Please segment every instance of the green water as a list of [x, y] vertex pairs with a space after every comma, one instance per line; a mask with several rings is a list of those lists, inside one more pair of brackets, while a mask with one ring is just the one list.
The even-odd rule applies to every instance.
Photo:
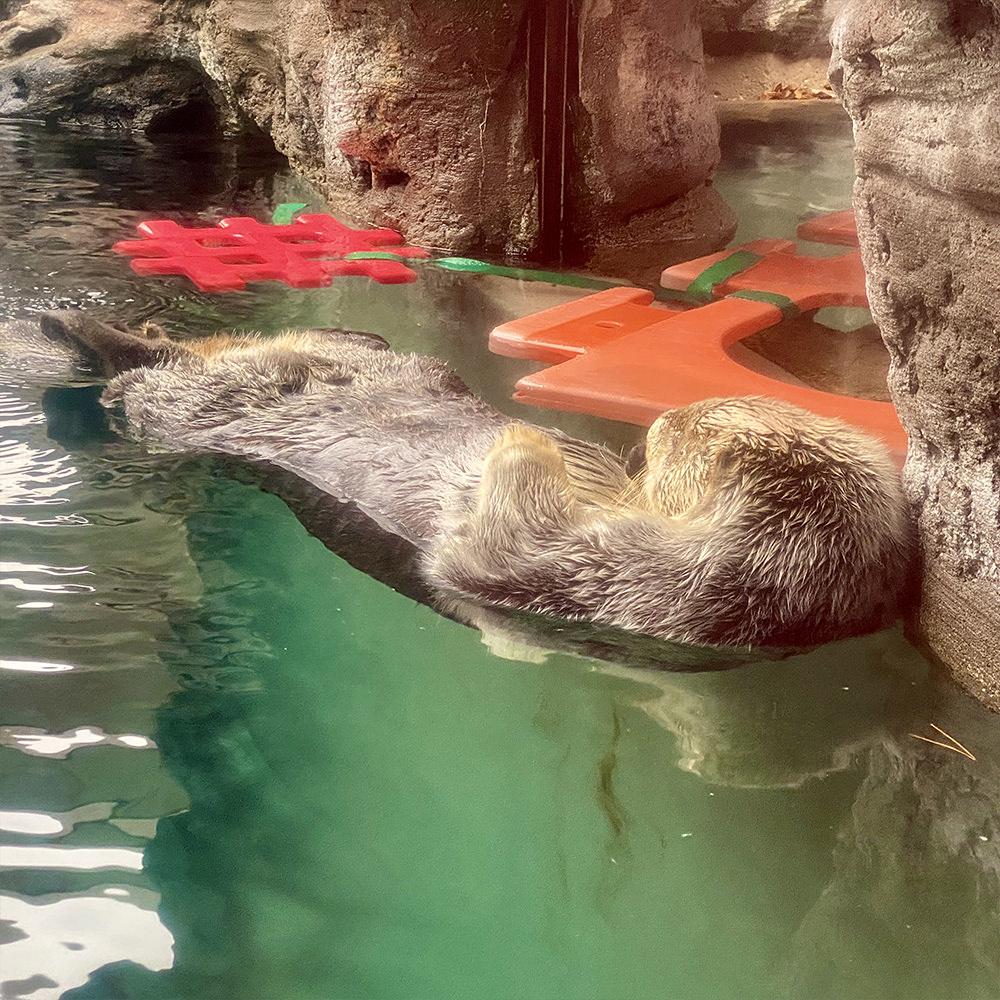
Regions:
[[[497, 657], [478, 636], [358, 573], [310, 537], [278, 499], [219, 476], [209, 461], [154, 454], [101, 432], [90, 390], [62, 363], [19, 365], [14, 351], [0, 382], [2, 445], [0, 633], [0, 992], [3, 996], [252, 1000], [348, 998], [594, 998], [926, 1000], [1000, 998], [1000, 741], [997, 718], [937, 678], [896, 631], [827, 646], [806, 656], [714, 674], [650, 674], [557, 654], [540, 663]], [[221, 325], [339, 324], [383, 333], [398, 347], [443, 355], [483, 394], [514, 412], [628, 445], [636, 430], [518, 408], [504, 400], [523, 365], [490, 356], [484, 346], [491, 325], [574, 293], [461, 274], [428, 273], [412, 286], [379, 287], [357, 278], [308, 294], [263, 285], [246, 294], [211, 297], [190, 292], [179, 279], [139, 279], [102, 249], [141, 219], [169, 211], [214, 217], [288, 198], [295, 185], [260, 157], [244, 161], [226, 147], [204, 160], [197, 192], [173, 192], [162, 178], [179, 151], [124, 140], [5, 127], [3, 162], [20, 164], [2, 183], [6, 314], [93, 299], [130, 320], [150, 315], [200, 331]], [[732, 137], [721, 186], [757, 220], [777, 198], [776, 236], [809, 211], [800, 193], [833, 201], [850, 190], [850, 128], [821, 128], [821, 141], [779, 129]], [[935, 722], [975, 752], [975, 761], [912, 739]]]

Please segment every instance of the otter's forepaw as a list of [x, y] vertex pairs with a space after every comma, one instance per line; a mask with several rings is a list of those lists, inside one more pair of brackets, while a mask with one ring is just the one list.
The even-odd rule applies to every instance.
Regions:
[[563, 456], [557, 444], [542, 431], [521, 425], [508, 426], [486, 455], [480, 483], [477, 511], [479, 525], [483, 530], [521, 525], [520, 530], [545, 530], [570, 518], [575, 508], [575, 493], [568, 477]]
[[507, 427], [488, 452], [486, 458], [487, 467], [505, 464], [525, 463], [542, 467], [549, 470], [554, 474], [565, 476], [565, 465], [562, 454], [554, 440], [538, 429], [513, 423]]
[[509, 425], [486, 454], [480, 486], [480, 501], [482, 506], [493, 507], [524, 508], [537, 505], [541, 498], [549, 498], [547, 505], [556, 504], [560, 506], [568, 502], [571, 490], [562, 453], [555, 442], [540, 430], [522, 425]]

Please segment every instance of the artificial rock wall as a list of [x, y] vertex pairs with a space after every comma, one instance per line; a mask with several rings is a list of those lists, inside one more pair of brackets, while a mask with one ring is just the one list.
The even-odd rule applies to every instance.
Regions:
[[[559, 224], [580, 259], [613, 260], [615, 251], [645, 247], [657, 267], [725, 245], [736, 220], [708, 183], [718, 157], [717, 126], [705, 76], [694, 0], [668, 0], [656, 5], [627, 0], [516, 0], [486, 4], [470, 0], [142, 0], [2, 0], [0, 15], [0, 115], [164, 131], [213, 120], [226, 131], [257, 130], [268, 135], [296, 169], [317, 184], [332, 206], [366, 223], [396, 227], [415, 243], [456, 251], [525, 253], [539, 248], [544, 227]], [[544, 214], [539, 179], [543, 164], [559, 184], [549, 187]], [[542, 71], [549, 52], [564, 62]], [[561, 81], [567, 90], [554, 101], [552, 85]]]
[[1000, 311], [1000, 4], [993, 0], [852, 0], [836, 23], [831, 77], [855, 123], [857, 176], [854, 197], [872, 311], [891, 355], [890, 392], [911, 441], [904, 479], [918, 519], [923, 561], [920, 600], [913, 625], [928, 647], [970, 691], [1000, 711]]
[[830, 55], [830, 30], [833, 21], [847, 0], [702, 0], [699, 7], [706, 55], [706, 66], [711, 88], [722, 100], [755, 100], [778, 84], [815, 90], [825, 87]]

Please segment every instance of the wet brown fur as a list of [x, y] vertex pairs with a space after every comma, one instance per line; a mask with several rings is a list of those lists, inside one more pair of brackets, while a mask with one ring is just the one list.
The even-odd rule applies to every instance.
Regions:
[[882, 445], [858, 431], [774, 400], [752, 398], [708, 400], [665, 414], [648, 430], [645, 469], [630, 479], [621, 460], [602, 447], [508, 419], [469, 392], [459, 378], [434, 359], [393, 354], [381, 344], [338, 331], [291, 332], [270, 339], [231, 334], [178, 344], [153, 325], [134, 335], [71, 313], [42, 318], [47, 334], [76, 340], [118, 372], [105, 395], [109, 403], [122, 403], [134, 431], [172, 447], [225, 452], [278, 465], [340, 499], [352, 500], [377, 521], [422, 547], [426, 577], [450, 607], [466, 602], [610, 624], [674, 640], [715, 645], [803, 646], [879, 628], [895, 619], [903, 599], [910, 557], [909, 526], [896, 471]]

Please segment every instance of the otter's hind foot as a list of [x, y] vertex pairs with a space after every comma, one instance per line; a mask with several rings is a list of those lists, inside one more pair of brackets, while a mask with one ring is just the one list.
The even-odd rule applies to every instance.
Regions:
[[75, 344], [100, 361], [107, 375], [112, 375], [135, 368], [156, 366], [178, 355], [180, 349], [168, 339], [158, 335], [138, 334], [104, 323], [78, 310], [64, 310], [44, 313], [39, 316], [40, 329], [49, 339], [68, 341]]

